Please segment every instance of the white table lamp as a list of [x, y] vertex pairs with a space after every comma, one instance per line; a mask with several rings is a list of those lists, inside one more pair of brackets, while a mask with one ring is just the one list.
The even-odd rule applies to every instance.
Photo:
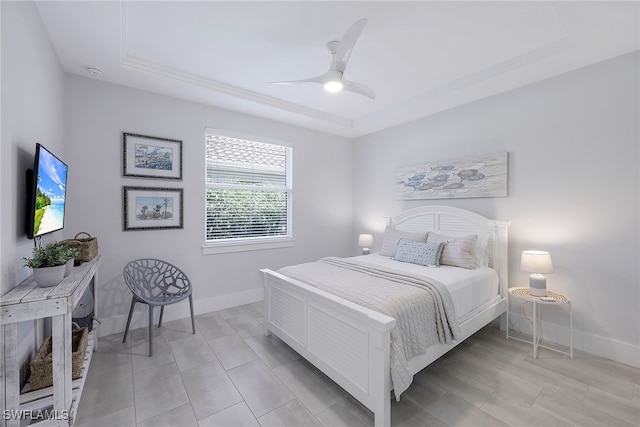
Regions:
[[543, 274], [553, 273], [553, 266], [549, 252], [541, 251], [528, 250], [522, 252], [521, 259], [521, 270], [531, 273], [529, 280], [530, 284], [530, 291], [533, 296], [546, 296], [546, 279]]
[[373, 235], [371, 234], [361, 234], [359, 235], [358, 244], [361, 248], [362, 246], [362, 255], [366, 255], [370, 253], [370, 248], [373, 244]]

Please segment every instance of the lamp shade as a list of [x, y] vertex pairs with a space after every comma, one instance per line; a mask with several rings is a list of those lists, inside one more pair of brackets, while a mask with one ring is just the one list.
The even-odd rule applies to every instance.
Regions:
[[522, 252], [521, 259], [521, 270], [532, 273], [538, 273], [542, 274], [553, 273], [553, 267], [550, 255], [548, 252], [542, 251], [527, 250]]
[[359, 237], [358, 241], [358, 245], [361, 247], [368, 247], [372, 246], [373, 242], [373, 238], [372, 234], [360, 234]]

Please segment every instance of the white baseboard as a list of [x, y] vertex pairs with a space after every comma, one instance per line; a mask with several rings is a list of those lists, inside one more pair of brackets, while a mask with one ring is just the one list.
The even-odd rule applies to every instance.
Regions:
[[[195, 315], [203, 314], [238, 306], [263, 300], [264, 293], [262, 288], [204, 299], [193, 298]], [[101, 318], [98, 332], [98, 336], [104, 336], [116, 333], [124, 333], [128, 314], [126, 315], [115, 316], [110, 318]], [[188, 300], [168, 306], [164, 311], [163, 322], [190, 317], [190, 312]], [[148, 309], [146, 305], [138, 304], [132, 317], [130, 329], [134, 329], [148, 326]], [[160, 310], [157, 307], [154, 314], [155, 322], [157, 322]]]
[[[638, 346], [578, 330], [573, 328], [573, 348], [585, 352], [631, 366], [640, 368], [640, 346]], [[545, 341], [558, 344], [565, 347], [569, 347], [570, 341], [570, 331], [568, 327], [542, 321], [542, 328], [543, 333], [542, 337]], [[532, 325], [531, 320], [518, 313], [510, 312], [509, 319], [510, 329], [529, 335], [533, 335]]]

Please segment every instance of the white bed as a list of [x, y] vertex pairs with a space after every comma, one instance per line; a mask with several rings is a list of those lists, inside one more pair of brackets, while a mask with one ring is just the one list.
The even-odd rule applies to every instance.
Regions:
[[[390, 426], [391, 377], [390, 372], [390, 332], [396, 325], [395, 319], [333, 295], [303, 282], [265, 268], [261, 270], [264, 276], [265, 300], [264, 325], [266, 334], [273, 333], [321, 370], [374, 413], [376, 426]], [[397, 230], [412, 232], [436, 231], [442, 233], [454, 231], [487, 236], [487, 254], [489, 267], [472, 272], [456, 267], [444, 267], [429, 269], [436, 280], [447, 282], [453, 277], [459, 279], [449, 289], [462, 335], [451, 344], [436, 344], [428, 348], [426, 353], [408, 360], [412, 375], [418, 372], [497, 317], [506, 312], [508, 288], [507, 231], [510, 222], [491, 220], [466, 210], [443, 206], [427, 206], [408, 210], [391, 220], [392, 227]], [[397, 265], [397, 261], [376, 254], [357, 258], [375, 266]], [[404, 263], [402, 268], [421, 270], [428, 268]]]

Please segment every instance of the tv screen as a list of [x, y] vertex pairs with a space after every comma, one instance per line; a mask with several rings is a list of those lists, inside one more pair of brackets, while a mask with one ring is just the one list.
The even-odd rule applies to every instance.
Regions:
[[32, 179], [30, 190], [30, 211], [28, 219], [27, 232], [29, 238], [33, 238], [57, 231], [64, 227], [67, 176], [68, 166], [38, 142], [36, 149], [34, 167], [31, 175]]

